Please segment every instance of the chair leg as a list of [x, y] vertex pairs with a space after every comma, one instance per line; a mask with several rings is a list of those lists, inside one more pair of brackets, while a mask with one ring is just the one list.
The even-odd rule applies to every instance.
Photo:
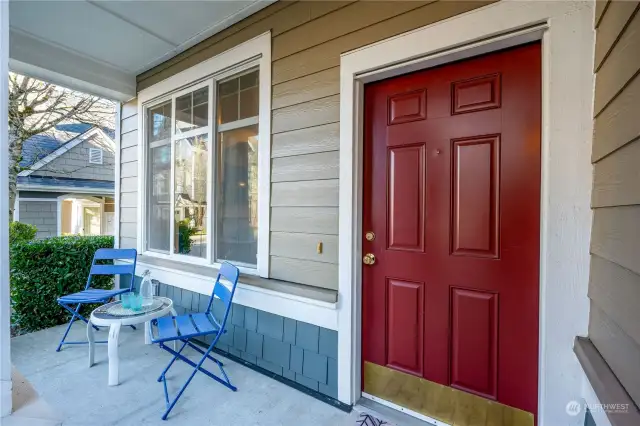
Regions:
[[[198, 368], [194, 368], [194, 369], [187, 380], [171, 403], [168, 406], [165, 412], [162, 417], [162, 420], [167, 420], [168, 415], [175, 405], [183, 393], [187, 386], [188, 386], [198, 370]], [[165, 396], [168, 401], [168, 394], [166, 386], [166, 378], [164, 378], [165, 384]], [[198, 365], [202, 364], [202, 359]]]
[[60, 352], [60, 351], [69, 332], [71, 327], [75, 321], [75, 316], [73, 316], [70, 321], [64, 334], [56, 350], [56, 352]]
[[[159, 382], [161, 382], [164, 378], [166, 374], [176, 360], [180, 355], [182, 351], [187, 345], [188, 341], [184, 341], [184, 343], [180, 349], [174, 356], [173, 358], [167, 366], [163, 371], [157, 380]], [[161, 348], [165, 349], [165, 347], [164, 343], [160, 343]]]
[[[188, 342], [188, 344], [191, 348], [204, 355], [205, 353], [206, 352], [199, 347], [190, 342]], [[212, 361], [218, 364], [223, 365], [225, 365], [223, 363], [214, 357], [210, 354], [206, 356]]]
[[[215, 339], [201, 358], [197, 364], [190, 360], [180, 353], [188, 343], [191, 347], [189, 340], [185, 340], [183, 345], [179, 352], [176, 352], [162, 343], [161, 347], [175, 356], [160, 377], [159, 381], [163, 381], [165, 395], [165, 399], [167, 403], [167, 408], [162, 417], [163, 420], [166, 420], [169, 414], [197, 372], [200, 371], [235, 392], [237, 388], [231, 384], [226, 373], [223, 368], [221, 362], [212, 358], [209, 354], [215, 345], [218, 339]], [[166, 372], [173, 363], [178, 358], [193, 367], [193, 371], [174, 399], [170, 403], [166, 382]], [[208, 358], [214, 361], [221, 371], [225, 379], [223, 379], [210, 372], [202, 367], [203, 362]]]
[[[75, 310], [71, 309], [68, 305], [61, 303], [58, 304], [61, 306], [72, 314], [72, 319], [74, 318], [78, 318], [87, 323], [89, 322], [88, 319], [83, 316], [79, 313], [79, 309], [84, 302], [81, 302], [77, 305]], [[93, 328], [97, 331], [99, 331], [99, 328], [93, 324]]]
[[[55, 352], [59, 352], [64, 344], [70, 330], [73, 324], [77, 319], [82, 319], [85, 323], [89, 324], [89, 321], [83, 316], [78, 312], [83, 303], [78, 303], [75, 309], [73, 309], [67, 305], [62, 303], [58, 304], [71, 313], [71, 318], [66, 330]], [[97, 331], [99, 331], [98, 327], [94, 325], [91, 326]]]

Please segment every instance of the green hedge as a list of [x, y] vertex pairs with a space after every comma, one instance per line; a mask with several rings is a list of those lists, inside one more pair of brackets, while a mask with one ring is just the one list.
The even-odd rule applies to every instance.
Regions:
[[33, 240], [36, 236], [37, 230], [36, 226], [29, 224], [18, 222], [11, 222], [9, 228], [9, 243], [12, 244], [19, 242], [25, 242]]
[[[10, 254], [11, 275], [10, 280], [12, 307], [12, 323], [22, 332], [30, 332], [64, 323], [69, 320], [69, 313], [57, 304], [56, 300], [60, 296], [80, 291], [84, 289], [94, 254], [99, 248], [112, 248], [114, 240], [112, 236], [64, 236], [26, 242], [18, 242], [11, 245]], [[113, 284], [112, 276], [99, 276], [92, 281], [92, 288], [111, 288]], [[84, 314], [92, 308], [86, 305]]]

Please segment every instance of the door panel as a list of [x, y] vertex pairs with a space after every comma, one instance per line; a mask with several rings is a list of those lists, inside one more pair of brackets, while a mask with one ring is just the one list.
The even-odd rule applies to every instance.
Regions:
[[453, 103], [452, 114], [458, 114], [483, 110], [485, 109], [498, 108], [501, 106], [501, 97], [500, 74], [496, 73], [491, 75], [479, 77], [452, 83]]
[[541, 73], [540, 45], [536, 43], [366, 85], [364, 108], [364, 142], [363, 237], [368, 231], [376, 234], [373, 240], [362, 239], [363, 252], [375, 254], [375, 264], [363, 266], [363, 361], [417, 376], [435, 383], [464, 390], [535, 414], [537, 409], [538, 361], [538, 306], [539, 280]]
[[452, 254], [498, 258], [499, 188], [499, 162], [500, 157], [499, 136], [493, 135], [486, 137], [476, 137], [452, 141], [453, 160], [451, 168], [453, 185], [452, 194], [453, 200], [452, 245]]
[[389, 98], [389, 117], [388, 121], [389, 125], [404, 123], [417, 120], [423, 120], [426, 116], [426, 91], [422, 89], [414, 92], [400, 94]]
[[387, 226], [388, 238], [388, 249], [424, 252], [425, 188], [425, 148], [424, 144], [389, 148], [387, 190], [389, 199], [388, 204], [388, 222]]
[[399, 370], [422, 376], [423, 328], [424, 294], [422, 283], [405, 281], [394, 279], [387, 279], [387, 316], [388, 320], [387, 327], [387, 364]]
[[476, 393], [491, 399], [496, 399], [497, 378], [498, 310], [498, 296], [492, 293], [455, 288], [451, 289], [451, 342], [451, 386]]

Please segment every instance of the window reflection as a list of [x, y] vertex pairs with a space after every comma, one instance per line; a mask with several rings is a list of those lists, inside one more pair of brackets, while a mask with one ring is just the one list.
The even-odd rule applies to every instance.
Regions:
[[149, 144], [148, 159], [149, 163], [148, 170], [148, 181], [150, 186], [147, 192], [148, 199], [147, 216], [148, 220], [147, 225], [148, 249], [169, 253], [170, 243], [170, 188], [171, 166], [171, 146], [170, 142], [171, 124], [171, 102], [167, 102], [154, 108], [148, 110], [148, 138]]
[[258, 126], [250, 126], [219, 133], [218, 137], [217, 192], [217, 258], [249, 265], [256, 265], [257, 247], [258, 219], [257, 203], [258, 197]]
[[176, 98], [176, 132], [181, 133], [208, 125], [208, 111], [209, 107], [208, 100], [208, 87], [205, 87]]
[[174, 195], [175, 199], [174, 208], [174, 252], [180, 254], [203, 258], [207, 256], [207, 234], [208, 230], [207, 203], [208, 145], [208, 134], [182, 139], [175, 141], [175, 182]]

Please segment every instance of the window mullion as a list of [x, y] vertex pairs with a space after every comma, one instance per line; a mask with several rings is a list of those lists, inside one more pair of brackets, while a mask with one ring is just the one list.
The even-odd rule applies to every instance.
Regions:
[[215, 79], [210, 81], [209, 100], [208, 138], [209, 142], [208, 169], [207, 186], [208, 195], [207, 212], [209, 231], [207, 236], [208, 240], [207, 243], [208, 247], [207, 258], [209, 265], [215, 260], [216, 222], [215, 218], [216, 212], [216, 200], [215, 195], [216, 177], [217, 142], [216, 123], [216, 111], [217, 87]]
[[171, 129], [171, 145], [170, 190], [170, 208], [169, 215], [170, 233], [169, 237], [170, 243], [169, 252], [171, 255], [175, 254], [175, 240], [174, 242], [175, 234], [175, 150], [176, 106], [176, 98], [174, 94], [171, 103], [172, 112]]
[[176, 135], [177, 140], [178, 139], [187, 139], [196, 136], [202, 135], [208, 133], [208, 127], [198, 127], [200, 128], [193, 129]]
[[246, 127], [253, 125], [259, 124], [259, 116], [252, 116], [254, 117], [249, 117], [222, 124], [217, 128], [217, 132], [224, 132], [237, 129], [239, 128]]

